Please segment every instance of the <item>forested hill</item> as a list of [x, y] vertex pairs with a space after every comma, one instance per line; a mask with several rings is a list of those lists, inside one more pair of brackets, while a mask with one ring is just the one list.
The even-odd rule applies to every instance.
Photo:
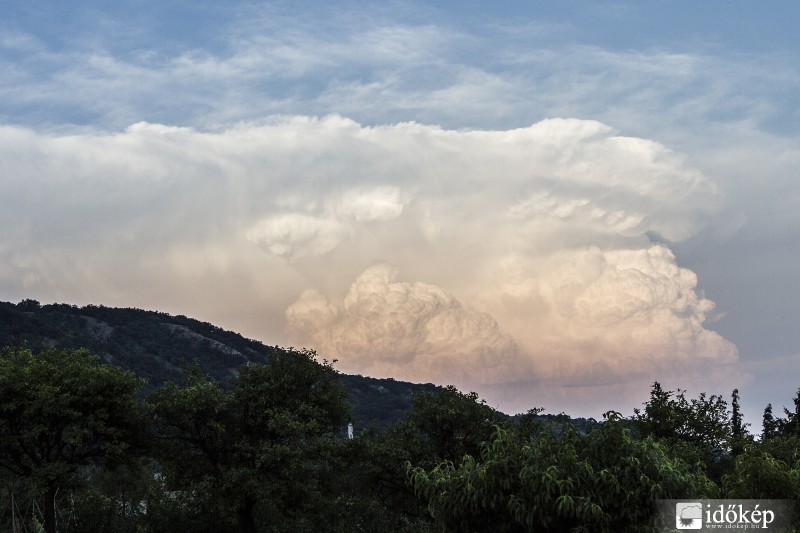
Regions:
[[[577, 421], [565, 415], [542, 416], [536, 408], [511, 419], [472, 394], [457, 389], [341, 375], [342, 388], [329, 367], [307, 352], [268, 346], [195, 319], [133, 309], [45, 305], [29, 300], [16, 304], [0, 302], [0, 345], [23, 347], [0, 349], [0, 530], [8, 531], [25, 522], [29, 531], [136, 532], [187, 529], [200, 533], [411, 531], [660, 531], [675, 523], [675, 514], [654, 515], [657, 500], [800, 500], [800, 390], [784, 419], [765, 407], [761, 440], [754, 439], [741, 419], [738, 390], [732, 390], [730, 405], [718, 394], [687, 398], [683, 390], [665, 390], [655, 381], [648, 402], [630, 418], [609, 411], [602, 422]], [[103, 359], [151, 379], [141, 402], [139, 379], [115, 366], [101, 365], [77, 347], [85, 347]], [[348, 399], [358, 428], [371, 425], [387, 431], [361, 431], [351, 440], [340, 432], [351, 416]], [[799, 530], [800, 516], [787, 505], [777, 511], [767, 510]], [[213, 381], [192, 369], [184, 382], [180, 367], [194, 361]]]
[[[196, 361], [202, 370], [214, 379], [224, 381], [235, 375], [241, 365], [249, 363], [265, 363], [270, 355], [280, 348], [267, 345], [205, 322], [182, 316], [131, 308], [114, 308], [92, 305], [81, 307], [64, 304], [41, 305], [32, 299], [18, 303], [0, 302], [0, 346], [26, 346], [36, 352], [48, 347], [86, 348], [109, 363], [128, 369], [147, 380], [146, 390], [151, 390], [164, 382], [180, 380], [182, 366]], [[350, 375], [342, 375], [357, 426], [382, 429], [404, 416], [411, 406], [410, 398], [416, 392], [436, 390], [433, 384], [415, 384], [388, 379], [379, 379]]]

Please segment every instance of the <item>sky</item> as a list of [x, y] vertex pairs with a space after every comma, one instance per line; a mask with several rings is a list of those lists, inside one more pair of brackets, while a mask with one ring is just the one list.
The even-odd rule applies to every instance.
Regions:
[[4, 1], [0, 26], [0, 299], [134, 307], [192, 316], [273, 345], [313, 348], [343, 372], [459, 386], [509, 414], [543, 406], [547, 412], [599, 417], [610, 409], [629, 415], [646, 400], [654, 380], [673, 390], [729, 396], [738, 387], [745, 415], [757, 434], [765, 405], [789, 406], [800, 384], [800, 175], [800, 4], [784, 1], [762, 4], [741, 1], [385, 2], [132, 1], [26, 2]]

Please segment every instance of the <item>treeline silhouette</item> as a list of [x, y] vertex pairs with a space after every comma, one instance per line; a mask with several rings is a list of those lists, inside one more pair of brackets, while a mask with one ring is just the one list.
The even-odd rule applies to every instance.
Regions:
[[145, 381], [130, 371], [102, 362], [86, 350], [54, 348], [35, 354], [28, 348], [6, 347], [0, 353], [0, 521], [0, 528], [53, 531], [167, 531], [181, 526], [192, 531], [622, 531], [651, 530], [656, 499], [735, 497], [797, 499], [800, 486], [798, 456], [797, 411], [786, 410], [786, 417], [766, 417], [767, 429], [757, 441], [740, 422], [737, 391], [732, 394], [731, 408], [717, 395], [688, 399], [683, 391], [667, 391], [654, 382], [649, 401], [629, 419], [612, 412], [580, 432], [568, 417], [543, 418], [537, 409], [511, 419], [488, 406], [475, 395], [447, 387], [414, 395], [409, 413], [385, 431], [362, 431], [350, 440], [342, 430], [351, 417], [346, 390], [329, 363], [304, 350], [276, 350], [266, 363], [245, 365], [227, 388], [194, 365], [185, 367], [181, 383], [165, 383], [142, 399], [138, 394]]
[[[148, 323], [154, 314], [130, 309], [128, 322], [105, 308], [48, 309], [50, 320], [36, 301], [0, 307], [0, 331], [23, 342], [0, 349], [0, 528], [10, 531], [81, 532], [161, 532], [182, 528], [196, 532], [521, 531], [655, 531], [654, 506], [658, 499], [759, 498], [798, 500], [800, 493], [800, 392], [779, 416], [767, 405], [758, 439], [742, 421], [737, 390], [728, 397], [665, 389], [657, 382], [652, 385], [649, 400], [629, 418], [611, 411], [600, 421], [545, 415], [537, 408], [512, 418], [491, 408], [474, 393], [464, 393], [453, 387], [425, 387], [410, 394], [407, 406], [390, 390], [401, 382], [348, 381], [312, 351], [261, 346], [214, 327], [201, 328], [190, 319], [157, 315], [152, 324], [168, 324], [176, 343], [185, 342], [180, 360], [161, 350], [159, 358], [176, 366], [174, 378], [153, 383], [121, 365], [109, 342], [117, 329], [131, 327], [122, 337], [138, 348], [147, 344], [133, 338], [131, 322]], [[347, 424], [354, 420], [352, 387], [363, 387], [361, 399], [394, 397], [392, 418], [370, 428], [358, 427], [353, 438], [347, 436]], [[192, 357], [193, 342], [240, 360], [237, 367], [207, 365]], [[88, 349], [71, 345], [82, 340], [75, 327], [97, 343]], [[32, 348], [35, 331], [42, 342], [61, 346]], [[223, 377], [211, 375], [207, 368], [224, 368]]]
[[[36, 353], [51, 347], [74, 349], [85, 348], [106, 362], [130, 370], [146, 380], [139, 393], [143, 397], [164, 383], [179, 381], [182, 375], [182, 368], [188, 364], [196, 364], [213, 379], [226, 385], [243, 364], [264, 364], [270, 355], [279, 349], [225, 330], [209, 323], [182, 316], [133, 308], [115, 308], [93, 305], [80, 307], [66, 304], [44, 304], [28, 299], [18, 303], [0, 302], [0, 346], [26, 346]], [[437, 389], [433, 384], [417, 384], [388, 379], [379, 379], [356, 375], [338, 374], [346, 388], [354, 422], [360, 427], [373, 427], [383, 430], [402, 418], [410, 408], [412, 394]]]

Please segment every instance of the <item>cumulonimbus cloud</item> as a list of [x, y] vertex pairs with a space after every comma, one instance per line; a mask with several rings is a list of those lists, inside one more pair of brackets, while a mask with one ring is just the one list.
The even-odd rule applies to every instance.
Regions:
[[185, 312], [183, 306], [222, 310], [225, 326], [278, 343], [312, 346], [350, 371], [459, 384], [472, 389], [509, 382], [579, 384], [619, 382], [677, 368], [728, 363], [736, 358], [736, 347], [706, 327], [715, 305], [698, 291], [696, 275], [679, 265], [670, 244], [687, 240], [723, 216], [724, 201], [714, 183], [664, 146], [649, 140], [623, 136], [608, 126], [591, 120], [553, 119], [510, 131], [450, 130], [414, 123], [366, 127], [341, 116], [279, 117], [213, 132], [142, 123], [115, 134], [48, 134], [17, 127], [0, 127], [0, 155], [6, 179], [0, 219], [6, 231], [0, 237], [0, 280], [10, 296], [41, 297], [57, 288], [58, 298], [99, 303], [124, 303]]

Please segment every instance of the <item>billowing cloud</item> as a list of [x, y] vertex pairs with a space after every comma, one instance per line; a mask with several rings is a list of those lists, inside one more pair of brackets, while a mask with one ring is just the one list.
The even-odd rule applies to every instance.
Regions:
[[396, 282], [397, 271], [387, 265], [376, 265], [368, 268], [354, 281], [340, 306], [333, 305], [316, 290], [307, 290], [286, 312], [291, 337], [304, 340], [308, 344], [325, 348], [327, 352], [341, 358], [344, 370], [372, 375], [382, 375], [417, 381], [433, 380], [439, 382], [476, 383], [488, 376], [494, 380], [512, 378], [517, 349], [513, 339], [501, 332], [496, 321], [486, 314], [471, 310], [441, 288], [427, 283]]
[[345, 235], [346, 229], [343, 225], [335, 220], [321, 218], [300, 214], [288, 214], [265, 218], [247, 232], [248, 239], [256, 243], [265, 245], [271, 253], [281, 257], [300, 257], [308, 255], [322, 255], [334, 249]]
[[[357, 223], [392, 220], [401, 214], [404, 206], [399, 188], [384, 186], [385, 187], [349, 189], [339, 196], [335, 194], [324, 202], [324, 215], [316, 215], [294, 212], [270, 216], [259, 221], [247, 232], [247, 238], [252, 242], [266, 246], [270, 252], [278, 256], [295, 259], [307, 256], [317, 256], [326, 254], [338, 246], [342, 240], [352, 233]], [[309, 212], [315, 212], [316, 203], [313, 199], [309, 199]]]
[[396, 187], [380, 187], [376, 188], [349, 191], [342, 197], [339, 209], [344, 216], [348, 216], [359, 222], [368, 221], [387, 221], [396, 218], [402, 213], [403, 205], [400, 189]]
[[507, 282], [501, 286], [501, 300], [514, 303], [510, 307], [518, 311], [527, 308], [526, 319], [517, 320], [516, 336], [562, 367], [583, 361], [583, 353], [590, 352], [593, 359], [609, 363], [621, 374], [638, 373], [673, 367], [690, 367], [704, 360], [723, 363], [737, 359], [735, 347], [715, 333], [704, 328], [706, 321], [714, 317], [714, 303], [696, 293], [697, 278], [694, 273], [678, 266], [672, 253], [661, 244], [637, 249], [616, 249], [602, 250], [597, 247], [558, 251], [536, 265], [522, 265], [502, 271]]
[[[551, 391], [567, 401], [600, 384], [609, 406], [620, 407], [632, 379], [663, 378], [671, 363], [685, 374], [674, 384], [708, 390], [708, 382], [725, 383], [733, 347], [708, 328], [716, 317], [709, 298], [718, 301], [726, 316], [712, 328], [735, 341], [745, 360], [795, 354], [799, 339], [796, 265], [800, 262], [800, 214], [797, 187], [800, 74], [796, 59], [795, 3], [786, 3], [769, 24], [750, 24], [751, 39], [742, 39], [737, 24], [709, 9], [687, 13], [628, 1], [619, 10], [590, 4], [564, 11], [536, 1], [497, 11], [490, 2], [458, 16], [433, 4], [340, 2], [297, 7], [291, 2], [197, 2], [175, 8], [168, 4], [119, 10], [114, 3], [52, 10], [10, 5], [0, 23], [0, 291], [6, 297], [129, 305], [192, 314], [273, 343], [300, 342], [287, 336], [285, 311], [308, 290], [341, 314], [349, 288], [372, 265], [396, 267], [395, 283], [439, 287], [463, 308], [490, 316], [517, 347], [517, 385], [492, 385], [498, 399], [516, 390], [522, 404]], [[739, 388], [756, 417], [768, 400], [777, 405], [795, 392], [762, 375], [761, 392]], [[756, 3], [736, 11], [741, 20], [760, 20]], [[502, 379], [492, 373], [473, 385], [484, 395], [486, 383]], [[596, 120], [538, 121], [543, 117], [590, 117]]]
[[337, 115], [323, 118], [281, 117], [210, 132], [140, 122], [119, 133], [48, 134], [17, 127], [0, 128], [0, 155], [6, 179], [1, 213], [0, 274], [6, 296], [139, 306], [186, 313], [186, 308], [208, 310], [201, 317], [274, 343], [311, 346], [349, 371], [493, 390], [499, 402], [511, 384], [520, 392], [516, 408], [547, 387], [582, 387], [645, 381], [660, 373], [727, 364], [736, 359], [736, 347], [705, 326], [715, 315], [713, 302], [698, 292], [696, 274], [679, 266], [671, 247], [698, 234], [724, 216], [724, 200], [712, 181], [660, 143], [624, 136], [596, 120], [552, 119], [510, 131], [452, 130], [414, 123], [366, 127]]

